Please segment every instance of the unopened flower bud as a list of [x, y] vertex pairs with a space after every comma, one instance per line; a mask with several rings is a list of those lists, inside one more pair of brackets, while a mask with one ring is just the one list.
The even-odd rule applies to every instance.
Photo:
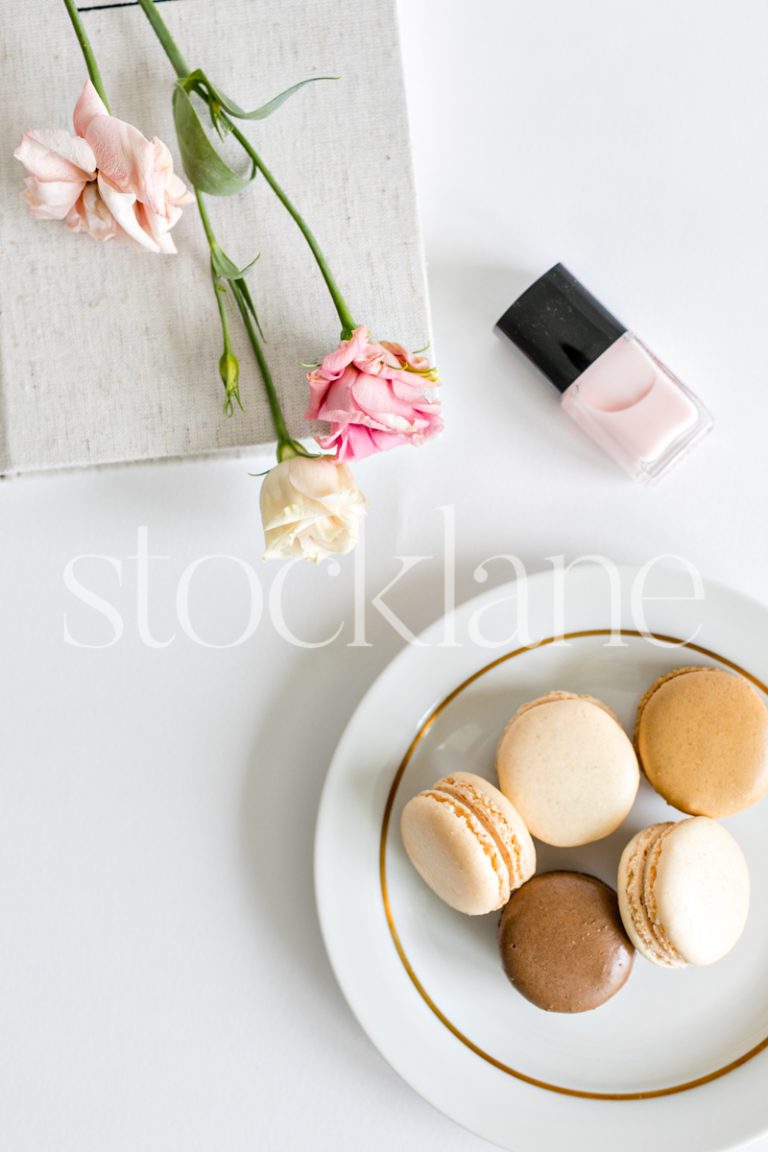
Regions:
[[234, 354], [227, 348], [220, 358], [219, 363], [220, 376], [225, 389], [225, 401], [224, 408], [228, 415], [232, 414], [234, 400], [242, 410], [239, 392], [239, 362]]

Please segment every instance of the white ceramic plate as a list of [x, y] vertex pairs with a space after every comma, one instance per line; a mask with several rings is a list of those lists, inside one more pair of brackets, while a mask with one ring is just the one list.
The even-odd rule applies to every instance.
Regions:
[[[752, 910], [746, 931], [733, 953], [712, 968], [666, 972], [637, 957], [629, 983], [613, 1000], [594, 1012], [571, 1016], [541, 1012], [517, 994], [501, 972], [495, 940], [498, 915], [467, 918], [441, 904], [410, 867], [399, 837], [399, 815], [408, 798], [444, 774], [463, 768], [494, 779], [494, 749], [504, 724], [520, 704], [555, 688], [596, 695], [611, 705], [631, 732], [638, 699], [654, 678], [675, 667], [712, 662], [744, 672], [762, 689], [768, 681], [768, 609], [724, 587], [705, 582], [702, 599], [693, 599], [690, 575], [669, 569], [651, 573], [641, 605], [638, 572], [623, 568], [612, 585], [602, 568], [581, 567], [561, 579], [546, 573], [485, 594], [439, 622], [392, 662], [357, 709], [338, 747], [326, 784], [316, 831], [316, 889], [323, 934], [340, 985], [365, 1031], [396, 1070], [432, 1104], [477, 1134], [514, 1152], [551, 1152], [558, 1148], [668, 1152], [715, 1152], [744, 1143], [768, 1129], [768, 801], [726, 822], [746, 853], [752, 876]], [[613, 885], [621, 849], [639, 827], [678, 816], [643, 781], [636, 805], [625, 823], [610, 839], [582, 849], [557, 850], [539, 846], [539, 870], [568, 867], [594, 873]], [[683, 648], [669, 639], [693, 641]]]

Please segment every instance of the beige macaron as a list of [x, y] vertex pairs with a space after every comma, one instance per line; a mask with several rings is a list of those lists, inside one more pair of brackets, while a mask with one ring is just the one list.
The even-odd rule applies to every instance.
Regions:
[[522, 706], [507, 725], [497, 748], [496, 764], [501, 790], [516, 807], [534, 838], [557, 847], [572, 847], [599, 840], [613, 832], [627, 816], [635, 799], [639, 783], [639, 770], [633, 746], [613, 712], [597, 698], [565, 692], [554, 692]]
[[736, 840], [722, 825], [706, 817], [696, 817], [677, 822], [656, 823], [636, 834], [624, 850], [620, 861], [617, 884], [621, 917], [628, 935], [639, 953], [658, 966], [670, 968], [712, 964], [728, 953], [738, 941], [746, 922], [749, 907], [750, 883], [746, 861]]
[[401, 818], [401, 833], [406, 852], [417, 871], [433, 891], [452, 908], [470, 915], [481, 915], [498, 909], [507, 902], [512, 892], [533, 875], [536, 864], [535, 848], [523, 820], [510, 802], [488, 781], [474, 774], [459, 772], [441, 779], [432, 787], [412, 798], [404, 807]]
[[753, 805], [768, 792], [768, 710], [759, 694], [745, 678], [716, 667], [681, 667], [655, 681], [640, 703], [635, 731], [635, 743], [642, 768], [653, 787], [672, 805], [685, 813], [715, 817], [729, 816]]

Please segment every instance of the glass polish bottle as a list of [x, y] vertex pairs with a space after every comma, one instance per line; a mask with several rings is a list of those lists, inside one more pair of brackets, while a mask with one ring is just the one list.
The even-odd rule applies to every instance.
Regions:
[[654, 483], [695, 446], [712, 427], [712, 417], [698, 398], [628, 329], [622, 324], [561, 264], [557, 264], [526, 290], [499, 319], [495, 330], [518, 347], [561, 393], [563, 410], [634, 479], [646, 484]]

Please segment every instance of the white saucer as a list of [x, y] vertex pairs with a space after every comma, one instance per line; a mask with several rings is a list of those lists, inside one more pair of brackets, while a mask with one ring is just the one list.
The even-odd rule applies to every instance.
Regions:
[[[743, 672], [761, 687], [768, 681], [768, 609], [722, 586], [706, 582], [704, 599], [693, 599], [690, 575], [670, 570], [655, 573], [639, 614], [637, 572], [625, 568], [613, 592], [602, 568], [575, 568], [561, 585], [551, 573], [487, 593], [436, 624], [397, 657], [362, 701], [339, 744], [325, 787], [316, 834], [316, 884], [321, 923], [331, 962], [350, 1005], [372, 1040], [400, 1074], [441, 1111], [502, 1148], [527, 1152], [573, 1149], [672, 1152], [721, 1152], [768, 1130], [768, 900], [768, 801], [725, 822], [745, 851], [752, 877], [752, 910], [746, 932], [732, 954], [710, 968], [667, 972], [637, 957], [631, 979], [618, 996], [594, 1012], [572, 1016], [544, 1013], [517, 995], [500, 968], [495, 939], [498, 916], [467, 918], [441, 904], [410, 867], [399, 837], [399, 816], [406, 799], [451, 771], [466, 770], [494, 779], [494, 751], [501, 729], [519, 704], [556, 688], [594, 695], [611, 705], [631, 733], [638, 699], [656, 677], [680, 665], [715, 663]], [[613, 885], [623, 844], [642, 826], [678, 816], [644, 781], [636, 804], [624, 825], [606, 841], [579, 849], [555, 850], [539, 844], [539, 871], [567, 868], [593, 873]], [[511, 633], [526, 623], [522, 649]], [[688, 647], [670, 643], [668, 638], [694, 639]], [[636, 634], [647, 629], [665, 642]]]

